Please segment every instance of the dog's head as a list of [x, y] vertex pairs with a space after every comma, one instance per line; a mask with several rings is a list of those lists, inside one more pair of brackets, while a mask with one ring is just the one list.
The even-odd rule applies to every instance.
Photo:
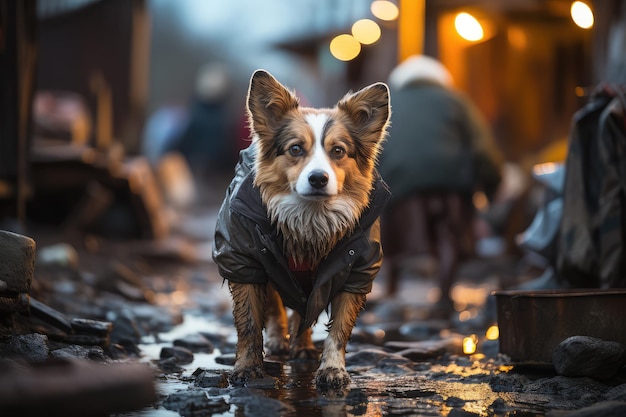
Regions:
[[251, 77], [247, 103], [250, 129], [258, 146], [255, 185], [259, 186], [263, 198], [266, 203], [271, 199], [286, 198], [308, 201], [327, 201], [335, 199], [349, 199], [362, 210], [367, 203], [373, 180], [374, 167], [384, 138], [390, 115], [389, 94], [387, 86], [382, 83], [373, 84], [355, 93], [348, 93], [331, 109], [315, 109], [300, 106], [298, 98], [266, 71], [258, 70]]

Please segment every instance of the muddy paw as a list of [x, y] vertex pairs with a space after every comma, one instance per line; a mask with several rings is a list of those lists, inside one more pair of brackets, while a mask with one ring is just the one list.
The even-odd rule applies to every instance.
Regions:
[[333, 390], [346, 388], [350, 383], [350, 378], [348, 373], [345, 369], [339, 368], [331, 367], [318, 370], [316, 376], [316, 383], [317, 387], [323, 390], [329, 389], [333, 389]]
[[235, 386], [241, 386], [246, 384], [249, 380], [254, 379], [262, 378], [265, 376], [264, 371], [262, 367], [251, 367], [249, 368], [235, 369], [231, 374], [229, 379], [231, 384]]
[[297, 349], [291, 352], [290, 358], [293, 360], [317, 360], [319, 357], [319, 352], [313, 347], [305, 348]]

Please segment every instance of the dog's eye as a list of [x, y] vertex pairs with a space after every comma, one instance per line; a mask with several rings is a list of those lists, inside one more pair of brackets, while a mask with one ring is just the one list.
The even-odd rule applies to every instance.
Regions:
[[339, 146], [334, 146], [336, 147], [333, 147], [330, 153], [330, 156], [335, 159], [339, 159], [343, 158], [346, 153], [345, 149]]
[[301, 156], [304, 154], [304, 150], [302, 146], [298, 145], [292, 145], [289, 149], [289, 153], [293, 156]]

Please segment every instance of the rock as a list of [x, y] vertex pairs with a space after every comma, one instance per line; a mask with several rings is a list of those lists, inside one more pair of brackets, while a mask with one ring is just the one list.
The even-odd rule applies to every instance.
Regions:
[[445, 338], [436, 340], [414, 341], [391, 341], [384, 344], [384, 347], [395, 352], [400, 355], [410, 358], [415, 361], [419, 361], [432, 359], [441, 356], [446, 353], [451, 353], [453, 354], [462, 353], [462, 336], [458, 335], [452, 335]]
[[113, 324], [110, 336], [111, 345], [118, 345], [123, 347], [126, 352], [138, 355], [140, 354], [140, 350], [138, 346], [140, 342], [141, 338], [140, 332], [135, 322], [130, 313], [124, 312], [113, 317]]
[[498, 373], [493, 375], [489, 378], [489, 384], [493, 392], [522, 392], [524, 388], [530, 381], [526, 376], [517, 374]]
[[182, 416], [210, 416], [228, 411], [230, 407], [223, 398], [208, 398], [206, 394], [202, 391], [197, 391], [182, 391], [169, 395], [163, 402], [163, 407], [169, 410], [177, 411]]
[[611, 389], [605, 394], [605, 398], [608, 400], [615, 401], [626, 401], [626, 383], [619, 385]]
[[351, 352], [346, 355], [346, 366], [375, 366], [381, 359], [386, 358], [394, 354], [391, 354], [383, 350], [371, 348], [367, 349], [362, 349], [356, 352]]
[[112, 329], [112, 323], [110, 322], [99, 321], [87, 319], [77, 318], [71, 319], [71, 326], [73, 331], [77, 333], [86, 334], [90, 334], [100, 336], [108, 337]]
[[219, 364], [229, 366], [233, 366], [235, 363], [235, 353], [231, 353], [227, 354], [224, 354], [219, 356], [215, 358], [215, 362]]
[[0, 230], [0, 292], [29, 293], [32, 281], [35, 264], [35, 256], [36, 244], [34, 240], [28, 237], [7, 231]]
[[35, 299], [31, 298], [30, 303], [30, 314], [65, 332], [70, 333], [72, 330], [71, 322], [65, 315], [41, 302], [40, 302]]
[[49, 353], [49, 348], [47, 343], [48, 339], [44, 334], [33, 334], [10, 336], [0, 339], [0, 357], [7, 358], [20, 358], [30, 362], [37, 363], [44, 362], [48, 359]]
[[227, 353], [231, 353], [235, 352], [236, 348], [236, 344], [227, 341], [227, 337], [222, 334], [211, 333], [205, 332], [200, 332], [200, 334], [210, 342], [212, 343], [215, 348], [219, 349], [222, 354]]
[[412, 344], [410, 348], [396, 352], [397, 354], [416, 362], [424, 361], [437, 358], [443, 355], [447, 352], [446, 346], [438, 341], [425, 341], [423, 342], [416, 342]]
[[192, 375], [195, 379], [194, 384], [199, 387], [206, 388], [214, 387], [221, 388], [225, 388], [229, 385], [227, 376], [223, 373], [218, 371], [210, 370], [202, 368], [198, 368]]
[[163, 372], [168, 374], [173, 373], [181, 373], [185, 370], [180, 367], [176, 358], [174, 357], [170, 357], [156, 361], [158, 366]]
[[[257, 394], [249, 388], [242, 388], [231, 391], [230, 404], [237, 404], [238, 410], [234, 413], [237, 414], [259, 417], [273, 417], [281, 415], [291, 415], [295, 413], [295, 407], [282, 401], [270, 398]], [[240, 413], [241, 409], [243, 409], [243, 413]]]
[[560, 375], [575, 377], [581, 377], [585, 376], [597, 379], [606, 379], [615, 376], [626, 363], [626, 347], [619, 342], [605, 341], [597, 338], [586, 336], [573, 336], [566, 339], [555, 348], [552, 359], [554, 367]]
[[588, 406], [599, 401], [604, 400], [604, 396], [609, 389], [609, 387], [593, 379], [586, 377], [578, 378], [574, 378], [562, 376], [557, 376], [550, 378], [541, 378], [525, 385], [523, 389], [524, 393], [547, 395], [561, 398], [569, 403], [572, 408], [580, 408]]
[[212, 353], [214, 350], [214, 345], [206, 338], [200, 334], [190, 334], [181, 339], [177, 339], [173, 341], [174, 346], [179, 346], [184, 347], [195, 353]]
[[[583, 408], [569, 412], [564, 416], [571, 417], [622, 417], [626, 415], [626, 402], [622, 401], [605, 401], [607, 402], [602, 402]], [[559, 412], [548, 412], [547, 417], [564, 415]]]
[[87, 348], [82, 346], [76, 345], [72, 345], [62, 348], [56, 349], [50, 352], [50, 356], [55, 359], [87, 359], [92, 360], [105, 361], [106, 359], [104, 351], [101, 347], [97, 346]]
[[188, 364], [194, 361], [194, 354], [188, 349], [184, 347], [180, 346], [175, 346], [173, 347], [165, 347], [161, 349], [160, 356], [161, 359], [174, 358], [178, 364]]

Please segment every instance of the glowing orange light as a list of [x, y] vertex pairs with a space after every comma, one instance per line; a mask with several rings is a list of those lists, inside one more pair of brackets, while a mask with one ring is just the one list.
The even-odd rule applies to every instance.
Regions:
[[338, 59], [344, 61], [349, 61], [357, 57], [361, 50], [361, 45], [358, 40], [351, 35], [345, 34], [336, 36], [331, 42], [330, 45], [330, 51], [333, 56]]
[[379, 19], [386, 21], [392, 21], [398, 18], [399, 13], [399, 9], [395, 4], [390, 1], [384, 0], [377, 0], [372, 2], [370, 9], [373, 15]]
[[461, 12], [455, 16], [455, 27], [458, 33], [463, 39], [474, 42], [483, 39], [484, 33], [483, 27], [480, 23], [475, 17], [470, 14], [465, 12]]
[[470, 335], [472, 336], [465, 337], [463, 340], [463, 353], [468, 355], [472, 354], [476, 352], [477, 344], [477, 339], [476, 335]]
[[585, 3], [581, 1], [574, 1], [571, 6], [570, 12], [572, 19], [576, 25], [584, 29], [590, 29], [594, 24], [594, 16], [592, 11], [590, 7]]
[[486, 332], [486, 338], [489, 340], [497, 340], [499, 337], [499, 329], [497, 325], [493, 325], [488, 328]]
[[377, 23], [372, 20], [368, 19], [361, 19], [354, 23], [352, 27], [352, 34], [361, 44], [368, 45], [372, 44], [379, 40], [381, 35], [381, 30]]

